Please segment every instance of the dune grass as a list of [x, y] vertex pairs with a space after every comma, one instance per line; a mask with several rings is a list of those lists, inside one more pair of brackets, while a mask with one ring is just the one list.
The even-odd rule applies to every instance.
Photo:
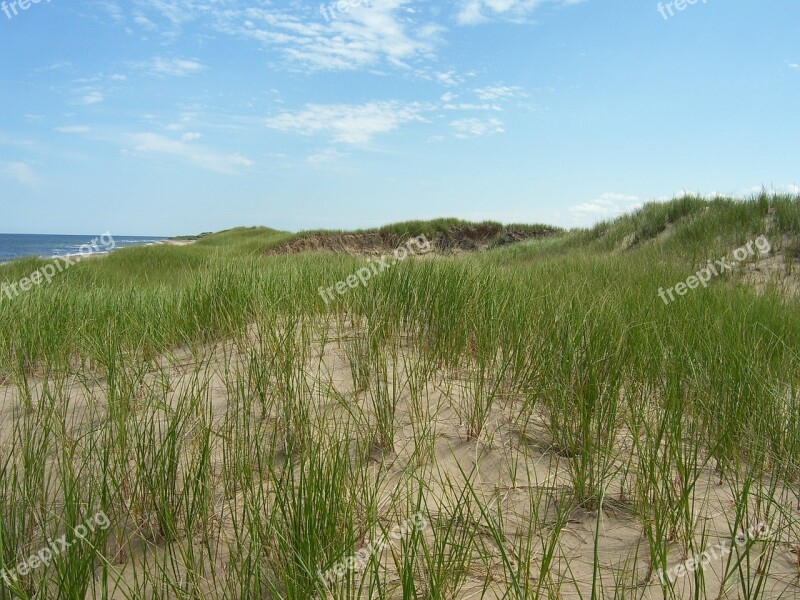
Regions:
[[[733, 272], [665, 307], [656, 290], [686, 279], [700, 265], [764, 233], [781, 249], [798, 233], [798, 197], [702, 200], [691, 197], [654, 205], [598, 227], [473, 255], [405, 261], [328, 307], [316, 293], [364, 266], [357, 257], [327, 255], [265, 256], [263, 251], [289, 235], [266, 229], [238, 229], [204, 238], [192, 246], [134, 248], [73, 266], [52, 281], [0, 306], [0, 573], [9, 571], [99, 510], [108, 515], [112, 527], [75, 544], [48, 563], [0, 584], [0, 599], [21, 598], [631, 598], [788, 598], [800, 595], [800, 316], [796, 300], [769, 286], [758, 295]], [[673, 580], [662, 573], [704, 553], [721, 539], [735, 551]], [[28, 260], [0, 267], [0, 280], [27, 275], [43, 263]], [[764, 535], [735, 545], [736, 536], [762, 525]], [[428, 226], [408, 225], [391, 231], [416, 233]], [[397, 528], [416, 516], [417, 527]]]

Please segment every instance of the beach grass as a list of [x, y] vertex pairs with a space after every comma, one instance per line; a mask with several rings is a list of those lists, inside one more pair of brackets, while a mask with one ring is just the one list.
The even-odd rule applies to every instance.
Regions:
[[[0, 305], [0, 600], [15, 598], [515, 598], [642, 598], [747, 599], [800, 597], [800, 318], [794, 281], [800, 228], [800, 198], [762, 195], [749, 199], [687, 197], [646, 206], [614, 221], [474, 254], [427, 256], [407, 260], [327, 305], [318, 292], [362, 269], [366, 257], [327, 253], [271, 254], [294, 235], [263, 228], [242, 228], [205, 237], [191, 245], [130, 248], [74, 265], [52, 280]], [[770, 239], [771, 249], [666, 305], [658, 294], [760, 235]], [[439, 235], [465, 223], [445, 220], [387, 226], [397, 236]], [[74, 544], [45, 564], [24, 571], [29, 558], [63, 534]], [[0, 266], [0, 281], [16, 281], [48, 263], [29, 259]], [[101, 511], [111, 526], [76, 540], [75, 527]]]

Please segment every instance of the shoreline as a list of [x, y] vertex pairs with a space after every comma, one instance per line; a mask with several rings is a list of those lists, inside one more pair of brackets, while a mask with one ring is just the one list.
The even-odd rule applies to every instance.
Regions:
[[132, 244], [106, 251], [93, 252], [90, 254], [72, 253], [47, 256], [33, 254], [20, 256], [4, 260], [0, 260], [0, 267], [8, 265], [21, 260], [34, 259], [45, 261], [51, 261], [63, 259], [68, 259], [76, 261], [81, 261], [87, 259], [95, 259], [102, 258], [116, 251], [127, 248], [146, 247], [162, 245], [180, 247], [194, 244], [198, 240], [194, 239], [190, 240], [184, 239], [171, 238], [140, 244]]

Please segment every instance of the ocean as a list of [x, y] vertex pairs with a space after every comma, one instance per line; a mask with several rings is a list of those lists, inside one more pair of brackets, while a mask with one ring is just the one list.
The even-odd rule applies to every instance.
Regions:
[[[107, 253], [112, 245], [110, 240], [97, 234], [93, 235], [44, 235], [22, 234], [0, 234], [0, 264], [19, 258], [35, 256], [45, 258], [51, 258], [57, 256], [66, 256], [79, 254], [82, 245], [90, 245], [96, 240], [92, 253]], [[113, 249], [152, 244], [167, 238], [155, 237], [127, 236], [119, 236], [113, 235]]]

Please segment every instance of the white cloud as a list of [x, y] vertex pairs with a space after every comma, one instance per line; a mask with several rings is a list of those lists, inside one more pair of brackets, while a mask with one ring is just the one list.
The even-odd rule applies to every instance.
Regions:
[[56, 130], [57, 132], [66, 133], [86, 133], [90, 131], [90, 128], [86, 126], [63, 126], [61, 127], [57, 127]]
[[466, 25], [474, 25], [489, 21], [482, 13], [483, 4], [481, 0], [469, 0], [463, 4], [457, 18], [459, 24]]
[[78, 99], [77, 103], [81, 105], [92, 105], [100, 103], [105, 100], [104, 94], [100, 92], [96, 91], [92, 91], [85, 94]]
[[800, 63], [787, 63], [789, 67], [790, 68], [794, 70], [799, 70], [800, 72]]
[[157, 28], [156, 24], [151, 21], [143, 14], [139, 11], [135, 11], [133, 17], [134, 23], [145, 29], [150, 30], [156, 30]]
[[503, 110], [498, 105], [484, 104], [456, 103], [447, 103], [442, 106], [443, 109], [448, 110], [475, 111], [491, 111], [500, 112]]
[[184, 77], [196, 74], [203, 71], [206, 67], [198, 61], [188, 59], [155, 57], [151, 60], [143, 62], [132, 63], [132, 66], [137, 69], [148, 73], [152, 75], [161, 76]]
[[30, 139], [9, 137], [1, 132], [0, 133], [0, 146], [5, 145], [28, 150], [35, 149], [38, 145], [38, 143]]
[[507, 100], [515, 98], [519, 98], [527, 96], [521, 88], [517, 86], [489, 86], [487, 87], [475, 89], [475, 92], [481, 100], [490, 101], [496, 101]]
[[454, 70], [443, 71], [439, 71], [429, 66], [419, 66], [414, 71], [414, 76], [427, 81], [431, 81], [446, 87], [452, 87], [461, 86], [468, 78], [475, 77], [475, 73], [470, 72], [462, 74]]
[[339, 71], [377, 68], [384, 64], [406, 69], [414, 59], [431, 54], [443, 29], [433, 22], [420, 22], [419, 13], [412, 8], [416, 0], [373, 0], [357, 7], [354, 1], [346, 13], [337, 11], [335, 17], [326, 19], [323, 10], [331, 4], [327, 1], [320, 7], [312, 3], [257, 3], [234, 0], [216, 0], [211, 4], [197, 0], [140, 0], [136, 22], [149, 29], [167, 20], [165, 35], [177, 36], [187, 22], [196, 21], [214, 31], [253, 41], [261, 45], [275, 48], [284, 56], [277, 66], [310, 70], [326, 70]]
[[65, 70], [69, 69], [74, 65], [68, 61], [58, 61], [47, 66], [35, 69], [34, 72], [40, 73], [43, 72]]
[[182, 135], [182, 140], [185, 142], [189, 142], [194, 141], [203, 137], [203, 134], [198, 132], [187, 132]]
[[[186, 110], [182, 111], [176, 121], [161, 126], [168, 131], [185, 131], [200, 126], [207, 125], [207, 116], [202, 107], [196, 106], [191, 110]], [[142, 118], [147, 121], [155, 123], [160, 123], [160, 119], [155, 115], [143, 115]], [[186, 131], [191, 136], [201, 136], [203, 135], [192, 131]]]
[[492, 118], [485, 120], [477, 118], [466, 118], [451, 122], [451, 126], [455, 131], [456, 138], [465, 139], [503, 133], [505, 132], [504, 124], [500, 119]]
[[463, 82], [463, 78], [456, 74], [456, 72], [451, 70], [446, 72], [437, 72], [433, 73], [433, 78], [438, 82], [446, 86], [454, 86], [458, 85]]
[[237, 172], [240, 167], [249, 167], [253, 165], [253, 161], [239, 154], [226, 155], [215, 153], [199, 146], [176, 140], [154, 133], [140, 133], [130, 135], [128, 140], [133, 147], [134, 151], [142, 153], [155, 153], [171, 155], [180, 157], [202, 168], [218, 172], [232, 174]]
[[584, 224], [592, 224], [599, 221], [615, 217], [640, 207], [643, 205], [639, 197], [615, 193], [604, 193], [599, 197], [589, 202], [570, 207], [569, 211], [572, 215], [575, 221]]
[[124, 21], [124, 12], [117, 2], [113, 0], [93, 0], [92, 4], [101, 11], [107, 14], [113, 21], [118, 22]]
[[369, 144], [376, 135], [392, 132], [405, 123], [424, 121], [422, 114], [431, 108], [418, 103], [406, 104], [394, 101], [374, 102], [362, 105], [324, 105], [308, 104], [303, 111], [287, 112], [267, 120], [267, 127], [281, 131], [298, 133], [302, 135], [329, 134], [335, 142], [350, 144]]
[[30, 186], [34, 186], [38, 184], [39, 180], [33, 168], [26, 163], [20, 162], [9, 162], [7, 163], [0, 163], [0, 173], [6, 177], [10, 178], [19, 183]]
[[312, 165], [317, 166], [322, 166], [331, 164], [337, 162], [343, 158], [347, 157], [348, 155], [333, 148], [328, 148], [307, 157], [307, 162]]

